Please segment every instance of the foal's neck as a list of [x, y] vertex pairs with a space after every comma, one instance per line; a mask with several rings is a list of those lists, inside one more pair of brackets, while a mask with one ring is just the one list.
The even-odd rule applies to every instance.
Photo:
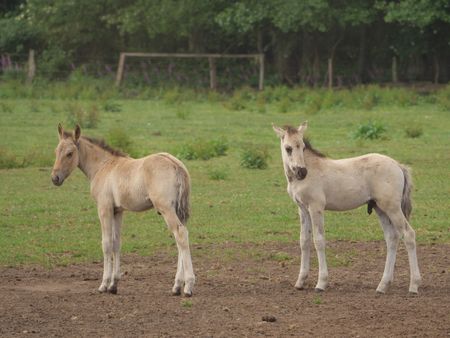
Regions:
[[79, 164], [78, 166], [83, 173], [87, 176], [90, 181], [94, 178], [98, 171], [107, 163], [112, 161], [115, 157], [114, 155], [94, 144], [80, 137], [79, 144]]

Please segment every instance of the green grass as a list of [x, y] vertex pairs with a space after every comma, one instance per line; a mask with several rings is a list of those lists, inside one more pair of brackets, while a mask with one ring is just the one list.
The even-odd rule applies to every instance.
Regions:
[[[153, 99], [114, 99], [114, 105], [121, 109], [103, 109], [96, 129], [81, 129], [89, 136], [107, 138], [110, 131], [119, 128], [127, 132], [137, 155], [166, 151], [176, 154], [183, 145], [202, 140], [227, 139], [227, 155], [203, 160], [184, 160], [192, 176], [192, 216], [189, 222], [191, 244], [218, 244], [226, 242], [291, 242], [299, 240], [299, 222], [296, 205], [287, 196], [278, 140], [271, 127], [271, 121], [278, 125], [291, 124], [297, 125], [307, 118], [309, 122], [308, 135], [314, 146], [332, 158], [350, 157], [370, 152], [386, 154], [412, 167], [415, 184], [412, 223], [420, 243], [450, 242], [448, 202], [450, 198], [450, 114], [443, 107], [433, 103], [421, 101], [414, 105], [376, 104], [370, 108], [342, 106], [342, 102], [350, 102], [351, 94], [343, 92], [317, 111], [311, 112], [310, 101], [301, 98], [306, 92], [269, 89], [263, 114], [258, 109], [259, 98], [242, 99], [243, 95], [233, 98], [237, 103], [246, 101], [236, 110], [225, 104], [227, 97], [204, 95], [188, 100], [182, 92], [177, 92], [176, 101], [172, 93]], [[57, 123], [67, 119], [66, 108], [74, 99], [42, 99], [34, 98], [2, 98], [0, 113], [0, 149], [15, 156], [17, 162], [27, 164], [26, 168], [0, 169], [0, 266], [36, 263], [49, 266], [101, 259], [101, 233], [95, 205], [89, 194], [89, 182], [78, 169], [61, 187], [52, 186], [50, 175], [54, 149], [57, 143]], [[158, 250], [170, 249], [175, 252], [175, 244], [161, 217], [152, 211], [144, 213], [126, 213], [124, 218], [122, 251], [148, 255]], [[366, 207], [341, 213], [326, 212], [326, 239], [360, 240], [383, 240], [376, 216], [367, 216]], [[242, 152], [250, 143], [268, 151], [267, 168], [262, 170], [245, 169], [240, 164]], [[382, 121], [387, 131], [381, 140], [356, 140], [352, 136], [358, 126], [368, 121]], [[280, 112], [277, 96], [280, 91], [294, 97], [287, 111]], [[405, 135], [405, 125], [420, 125], [423, 134], [414, 138]], [[188, 118], [180, 118], [177, 108], [181, 104], [190, 108]], [[77, 99], [76, 103], [90, 108], [96, 101]], [[33, 155], [33, 161], [26, 160]]]

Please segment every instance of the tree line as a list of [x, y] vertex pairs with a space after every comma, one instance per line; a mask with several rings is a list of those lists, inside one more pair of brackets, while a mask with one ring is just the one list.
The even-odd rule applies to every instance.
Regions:
[[0, 53], [24, 53], [31, 49], [36, 50], [39, 64], [49, 77], [75, 60], [79, 63], [117, 62], [119, 52], [265, 53], [266, 68], [275, 83], [322, 85], [326, 80], [330, 59], [334, 67], [334, 77], [340, 85], [392, 81], [392, 66], [398, 70], [399, 81], [428, 81], [448, 83], [450, 71], [450, 1], [445, 0], [193, 0], [8, 0], [0, 3]]

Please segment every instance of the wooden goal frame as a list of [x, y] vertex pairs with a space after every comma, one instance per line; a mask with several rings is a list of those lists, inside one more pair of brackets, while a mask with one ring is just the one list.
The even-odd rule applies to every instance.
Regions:
[[116, 76], [116, 86], [120, 86], [122, 80], [126, 57], [155, 58], [207, 58], [209, 62], [210, 84], [210, 89], [217, 90], [217, 76], [215, 60], [220, 58], [255, 59], [259, 64], [259, 79], [258, 90], [264, 90], [264, 54], [205, 54], [183, 53], [148, 53], [126, 52], [121, 52]]

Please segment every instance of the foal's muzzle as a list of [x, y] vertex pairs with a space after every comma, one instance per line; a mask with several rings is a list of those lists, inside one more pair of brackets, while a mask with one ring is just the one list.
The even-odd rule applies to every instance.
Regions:
[[59, 186], [61, 186], [64, 181], [64, 178], [57, 174], [52, 174], [51, 178], [54, 185]]
[[304, 167], [297, 167], [295, 168], [294, 169], [294, 173], [297, 179], [299, 180], [303, 180], [307, 175], [307, 169]]

